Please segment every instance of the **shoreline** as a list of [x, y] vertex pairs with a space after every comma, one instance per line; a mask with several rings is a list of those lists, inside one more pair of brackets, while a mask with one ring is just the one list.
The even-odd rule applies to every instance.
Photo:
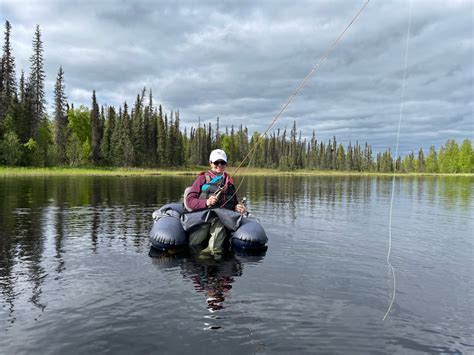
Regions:
[[[61, 167], [41, 168], [19, 167], [3, 167], [0, 167], [0, 176], [143, 176], [147, 177], [158, 176], [170, 176], [174, 175], [185, 176], [193, 176], [198, 174], [199, 172], [207, 170], [207, 167], [173, 168], [165, 169], [125, 168], [73, 168]], [[256, 176], [384, 176], [386, 177], [393, 176], [393, 173], [368, 172], [346, 171], [299, 170], [293, 171], [281, 171], [276, 169], [262, 168], [241, 168], [237, 175]], [[474, 173], [395, 173], [397, 177], [462, 177], [474, 177]], [[227, 170], [228, 173], [233, 174], [235, 168], [230, 166]]]

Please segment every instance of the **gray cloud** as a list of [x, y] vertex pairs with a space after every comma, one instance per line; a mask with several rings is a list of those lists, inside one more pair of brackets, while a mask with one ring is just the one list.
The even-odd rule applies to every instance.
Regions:
[[[51, 106], [54, 80], [60, 64], [64, 67], [68, 99], [76, 104], [90, 105], [92, 90], [96, 90], [99, 103], [118, 106], [125, 101], [131, 103], [144, 86], [152, 88], [156, 103], [162, 103], [166, 111], [179, 109], [183, 125], [190, 125], [220, 117], [221, 126], [245, 125], [251, 130], [263, 131], [302, 79], [362, 5], [364, 1], [278, 1], [202, 1], [162, 2], [148, 1], [74, 1], [47, 0], [40, 2], [23, 0], [0, 2], [0, 19], [10, 21], [13, 27], [12, 39], [18, 74], [21, 68], [28, 72], [32, 36], [36, 23], [41, 26], [45, 50], [48, 100]], [[449, 138], [473, 138], [473, 3], [468, 1], [401, 1], [372, 1], [338, 46], [277, 123], [275, 128], [291, 127], [294, 119], [305, 137], [310, 137], [314, 129], [319, 140], [327, 141], [334, 135], [346, 146], [349, 141], [370, 142], [375, 151], [395, 147], [399, 115], [409, 7], [413, 11], [399, 150], [403, 153], [433, 144], [439, 146]]]

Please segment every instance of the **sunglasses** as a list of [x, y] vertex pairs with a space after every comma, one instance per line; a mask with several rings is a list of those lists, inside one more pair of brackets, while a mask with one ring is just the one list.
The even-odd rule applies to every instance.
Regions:
[[218, 160], [220, 161], [216, 161], [212, 163], [216, 166], [220, 165], [224, 165], [224, 166], [228, 164], [224, 161], [222, 160]]

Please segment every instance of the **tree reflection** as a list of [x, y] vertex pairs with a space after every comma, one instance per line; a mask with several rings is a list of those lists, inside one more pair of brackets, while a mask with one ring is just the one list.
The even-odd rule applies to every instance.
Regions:
[[47, 302], [44, 297], [44, 284], [51, 280], [59, 280], [66, 269], [68, 259], [67, 254], [88, 246], [95, 252], [107, 241], [106, 246], [110, 247], [118, 235], [122, 239], [124, 248], [133, 247], [140, 251], [149, 246], [146, 236], [152, 222], [150, 216], [156, 206], [179, 198], [183, 188], [192, 177], [175, 178], [171, 177], [157, 179], [146, 177], [133, 178], [117, 177], [68, 177], [5, 177], [0, 180], [0, 258], [0, 305], [9, 312], [1, 314], [11, 322], [15, 321], [15, 304], [24, 301], [28, 302], [41, 310], [45, 309]]
[[[44, 285], [48, 280], [62, 278], [67, 265], [80, 249], [99, 253], [100, 249], [114, 247], [146, 253], [149, 246], [147, 236], [152, 223], [150, 216], [154, 209], [166, 203], [180, 200], [184, 187], [193, 182], [194, 176], [176, 177], [3, 177], [0, 181], [0, 301], [9, 314], [8, 318], [14, 319], [15, 304], [21, 296], [40, 309], [44, 309]], [[264, 224], [271, 223], [271, 218], [278, 218], [279, 223], [289, 223], [296, 226], [299, 216], [314, 216], [322, 212], [328, 212], [336, 217], [344, 209], [351, 209], [356, 204], [370, 212], [371, 204], [389, 202], [391, 190], [391, 177], [338, 177], [326, 176], [310, 177], [290, 175], [273, 177], [247, 177], [239, 192], [239, 198], [247, 195], [249, 208]], [[460, 207], [467, 211], [473, 207], [472, 200], [474, 177], [396, 177], [395, 195], [407, 200], [421, 201], [421, 205], [428, 204], [450, 209]], [[209, 301], [209, 309], [219, 309], [230, 292], [235, 279], [242, 274], [243, 264], [249, 260], [235, 255], [227, 256], [222, 260], [202, 260], [189, 255], [178, 259], [178, 264], [182, 265], [183, 275], [193, 282], [197, 291], [204, 294]]]

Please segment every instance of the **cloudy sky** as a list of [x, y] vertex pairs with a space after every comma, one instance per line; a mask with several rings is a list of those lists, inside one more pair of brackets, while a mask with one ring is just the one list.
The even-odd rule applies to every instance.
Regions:
[[[366, 0], [302, 1], [287, 0], [277, 1], [178, 1], [46, 0], [40, 1], [0, 0], [0, 19], [12, 24], [12, 42], [18, 77], [21, 69], [28, 73], [35, 24], [40, 24], [44, 46], [48, 108], [51, 112], [54, 82], [59, 66], [63, 66], [69, 103], [90, 105], [92, 90], [96, 90], [99, 104], [117, 106], [126, 101], [131, 103], [144, 86], [153, 90], [155, 103], [161, 103], [166, 111], [179, 110], [183, 125], [195, 125], [198, 119], [214, 122], [218, 115], [222, 126], [245, 124], [251, 130], [263, 131], [325, 50], [348, 24]], [[318, 139], [329, 140], [333, 135], [346, 145], [350, 141], [369, 142], [375, 151], [395, 148], [400, 108], [409, 13], [411, 8], [411, 30], [409, 35], [408, 60], [400, 138], [400, 153], [435, 145], [439, 148], [448, 138], [473, 140], [473, 26], [474, 6], [472, 0], [372, 0], [335, 49], [277, 123], [275, 128], [291, 127], [294, 119], [303, 136], [309, 137], [314, 129]]]

